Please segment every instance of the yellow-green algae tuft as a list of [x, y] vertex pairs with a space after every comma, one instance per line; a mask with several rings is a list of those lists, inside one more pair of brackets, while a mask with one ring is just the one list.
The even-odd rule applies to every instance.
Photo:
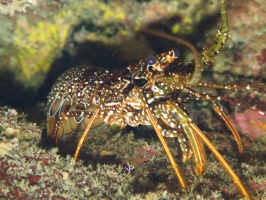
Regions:
[[46, 73], [49, 69], [56, 56], [59, 52], [64, 46], [66, 42], [68, 36], [73, 22], [66, 23], [67, 18], [71, 18], [71, 13], [63, 11], [56, 16], [50, 21], [40, 21], [35, 24], [30, 24], [25, 18], [21, 18], [17, 23], [17, 27], [14, 33], [15, 34], [14, 39], [17, 50], [18, 51], [17, 58], [18, 65], [21, 66], [21, 71], [19, 75], [19, 79], [27, 82], [26, 86], [32, 86], [39, 83], [34, 82], [40, 80], [36, 79], [32, 79], [32, 77], [39, 73]]

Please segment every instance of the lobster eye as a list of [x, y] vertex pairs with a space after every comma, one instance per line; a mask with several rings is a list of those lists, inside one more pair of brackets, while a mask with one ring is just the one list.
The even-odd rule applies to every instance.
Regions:
[[173, 49], [174, 57], [177, 58], [179, 57], [180, 53], [178, 49]]
[[151, 66], [155, 65], [157, 61], [156, 57], [152, 56], [148, 56], [145, 60], [147, 65], [150, 66]]

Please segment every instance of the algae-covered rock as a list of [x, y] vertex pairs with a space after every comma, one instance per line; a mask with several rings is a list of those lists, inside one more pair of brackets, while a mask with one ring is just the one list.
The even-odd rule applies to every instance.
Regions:
[[[99, 1], [95, 0], [91, 1], [80, 0], [76, 1], [49, 1], [9, 1], [0, 5], [0, 10], [4, 14], [0, 14], [0, 21], [1, 25], [0, 36], [0, 70], [3, 74], [10, 70], [15, 76], [15, 81], [17, 81], [25, 87], [36, 89], [42, 84], [53, 63], [61, 54], [65, 50], [70, 51], [74, 43], [99, 42], [106, 45], [120, 46], [124, 42], [126, 43], [136, 35], [135, 29], [156, 22], [161, 21], [166, 23], [171, 17], [177, 17], [181, 19], [173, 24], [173, 31], [177, 33], [190, 34], [194, 31], [193, 27], [208, 14], [214, 13], [217, 9], [216, 5], [203, 4], [200, 0], [191, 2], [189, 5], [176, 1], [163, 2], [157, 1], [140, 2], [138, 1]], [[135, 57], [131, 53], [131, 60], [140, 58]], [[209, 12], [202, 12], [206, 10]]]
[[[12, 109], [1, 107], [0, 114], [1, 139], [0, 144], [0, 198], [7, 199], [131, 199], [209, 199], [213, 198], [228, 199], [238, 199], [242, 197], [230, 177], [210, 153], [206, 153], [208, 162], [205, 173], [200, 177], [196, 177], [193, 172], [193, 162], [179, 164], [190, 188], [188, 191], [182, 190], [161, 145], [153, 133], [147, 129], [133, 130], [134, 134], [117, 132], [107, 127], [97, 132], [90, 132], [82, 148], [82, 152], [76, 164], [71, 155], [63, 156], [63, 152], [75, 151], [75, 145], [69, 145], [63, 144], [58, 148], [49, 147], [47, 139], [41, 139], [41, 130], [35, 125], [26, 121], [23, 116]], [[240, 162], [232, 141], [228, 134], [215, 132], [211, 139], [225, 157], [254, 197], [262, 199], [266, 198], [265, 175], [266, 163], [264, 157], [265, 151], [257, 149], [257, 142], [253, 141], [251, 145], [248, 141], [244, 142], [245, 153]], [[176, 160], [182, 159], [178, 150], [178, 140], [172, 139], [167, 142]], [[10, 137], [6, 135], [8, 129], [17, 129], [19, 133]], [[25, 129], [29, 130], [30, 138], [22, 136]]]

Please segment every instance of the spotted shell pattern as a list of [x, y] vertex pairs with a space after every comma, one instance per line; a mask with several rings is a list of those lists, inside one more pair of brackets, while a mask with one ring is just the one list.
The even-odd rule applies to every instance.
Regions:
[[[171, 95], [165, 96], [155, 98], [156, 92], [154, 88], [157, 85], [153, 83], [153, 89], [155, 92], [151, 92], [151, 85], [148, 81], [152, 77], [166, 74], [161, 69], [168, 67], [169, 63], [173, 62], [176, 58], [177, 51], [172, 51], [154, 56], [150, 56], [145, 59], [122, 70], [109, 71], [105, 69], [89, 66], [83, 66], [70, 69], [63, 73], [54, 85], [48, 97], [47, 110], [47, 128], [49, 137], [53, 140], [57, 142], [71, 134], [84, 131], [94, 110], [100, 105], [101, 111], [92, 125], [91, 130], [95, 129], [104, 124], [117, 124], [122, 128], [127, 125], [131, 126], [146, 125], [150, 125], [150, 121], [144, 113], [140, 99], [134, 91], [134, 87], [141, 88], [144, 96], [149, 105], [150, 109], [156, 118], [163, 135], [169, 137], [178, 137], [183, 152], [188, 152], [187, 140], [180, 125], [173, 117], [172, 111], [169, 111], [164, 102], [168, 99], [172, 99]], [[161, 98], [165, 99], [161, 104]]]

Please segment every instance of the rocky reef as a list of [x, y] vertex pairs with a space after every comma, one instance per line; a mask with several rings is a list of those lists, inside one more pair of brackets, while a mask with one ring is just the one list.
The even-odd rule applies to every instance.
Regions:
[[[200, 51], [211, 43], [219, 25], [220, 18], [217, 0], [170, 1], [146, 0], [113, 1], [85, 0], [70, 1], [70, 0], [51, 1], [29, 0], [0, 1], [0, 3], [0, 167], [0, 198], [7, 199], [169, 199], [238, 199], [242, 197], [231, 179], [211, 153], [206, 149], [207, 164], [205, 173], [200, 177], [194, 176], [192, 159], [186, 163], [181, 162], [182, 153], [179, 148], [177, 139], [166, 140], [180, 166], [189, 186], [189, 191], [182, 190], [165, 154], [153, 130], [149, 127], [128, 128], [124, 130], [114, 127], [103, 126], [99, 130], [91, 132], [85, 142], [78, 160], [75, 164], [72, 156], [75, 150], [79, 134], [75, 135], [55, 148], [46, 137], [44, 113], [47, 95], [56, 79], [68, 68], [80, 65], [92, 65], [112, 70], [125, 66], [151, 55], [176, 47], [181, 51], [180, 63], [193, 59], [193, 55], [181, 46], [170, 41], [140, 32], [140, 28], [146, 26], [181, 37], [189, 41]], [[238, 91], [230, 96], [223, 106], [239, 132], [244, 145], [244, 153], [241, 157], [237, 151], [236, 145], [230, 132], [212, 110], [210, 103], [195, 100], [184, 103], [192, 119], [206, 134], [230, 164], [253, 196], [258, 199], [266, 199], [266, 117], [253, 110], [265, 112], [266, 104], [265, 89]], [[204, 69], [202, 82], [221, 84], [266, 84], [266, 11], [264, 0], [227, 1], [230, 31], [231, 36], [212, 64]], [[206, 91], [216, 94], [220, 91]]]

